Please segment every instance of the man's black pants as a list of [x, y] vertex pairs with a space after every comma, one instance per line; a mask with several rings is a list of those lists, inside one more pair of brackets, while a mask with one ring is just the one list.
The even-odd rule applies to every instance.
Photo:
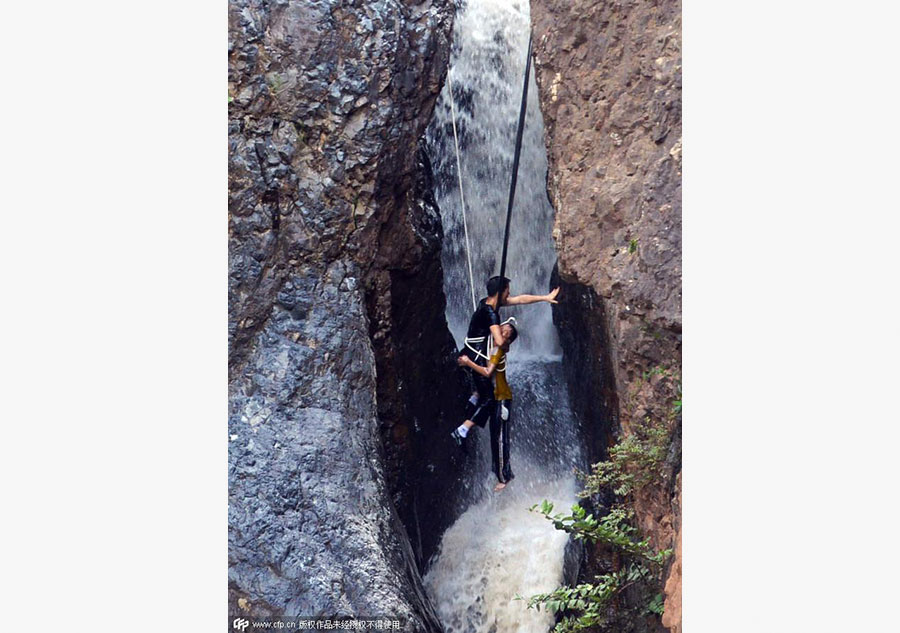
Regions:
[[472, 421], [483, 429], [494, 415], [495, 405], [493, 384], [491, 380], [469, 369], [468, 372], [472, 393], [467, 403], [465, 413], [467, 419]]
[[486, 426], [489, 420], [493, 421], [496, 407], [496, 401], [491, 397], [473, 394], [467, 403], [465, 412], [466, 418], [482, 428]]

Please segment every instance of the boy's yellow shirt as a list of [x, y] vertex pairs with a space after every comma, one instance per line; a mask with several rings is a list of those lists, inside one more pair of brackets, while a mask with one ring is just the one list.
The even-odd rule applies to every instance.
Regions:
[[505, 354], [503, 348], [498, 348], [490, 358], [490, 362], [497, 365], [495, 372], [495, 387], [494, 394], [495, 400], [512, 400], [512, 395], [511, 390], [506, 380], [505, 369], [500, 371], [500, 363]]

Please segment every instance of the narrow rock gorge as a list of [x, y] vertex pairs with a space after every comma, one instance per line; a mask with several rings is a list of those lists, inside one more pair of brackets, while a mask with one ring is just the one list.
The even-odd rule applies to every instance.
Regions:
[[[228, 80], [229, 102], [229, 251], [228, 612], [250, 617], [383, 615], [402, 618], [410, 631], [448, 631], [422, 579], [441, 552], [442, 537], [476, 502], [472, 480], [477, 455], [461, 456], [447, 434], [462, 417], [465, 389], [447, 316], [446, 239], [429, 149], [426, 137], [450, 64], [454, 24], [467, 1], [229, 0]], [[633, 503], [638, 523], [657, 548], [677, 549], [666, 570], [664, 626], [681, 631], [680, 474], [680, 414], [672, 415], [672, 401], [681, 396], [681, 205], [680, 4], [530, 0], [535, 86], [531, 116], [543, 121], [544, 133], [531, 132], [546, 148], [546, 195], [543, 200], [544, 158], [535, 158], [540, 202], [535, 212], [552, 224], [561, 302], [522, 341], [547, 357], [519, 362], [523, 398], [543, 417], [560, 371], [567, 379], [566, 434], [552, 428], [522, 439], [535, 454], [551, 445], [565, 467], [606, 458], [609, 445], [646, 418], [665, 420], [672, 437], [665, 478], [640, 491]], [[522, 75], [509, 62], [528, 35], [501, 35], [498, 27], [490, 55], [516, 104]], [[582, 577], [609, 555], [598, 549], [587, 552]], [[527, 23], [528, 1], [521, 0], [508, 24]], [[541, 267], [553, 267], [553, 246], [545, 232]], [[471, 86], [459, 85], [459, 106], [472, 112]], [[563, 478], [536, 465], [549, 491]], [[525, 260], [512, 266], [521, 279], [534, 264]], [[462, 140], [474, 149], [478, 131], [473, 124]], [[539, 477], [523, 467], [517, 486]], [[535, 540], [549, 526], [535, 518]], [[566, 479], [565, 493], [574, 499], [575, 481]], [[473, 162], [472, 173], [489, 171]], [[491, 506], [499, 524], [507, 521]]]

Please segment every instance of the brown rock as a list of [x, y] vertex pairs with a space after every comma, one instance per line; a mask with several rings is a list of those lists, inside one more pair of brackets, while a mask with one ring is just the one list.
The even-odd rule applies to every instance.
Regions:
[[[675, 482], [680, 469], [680, 416], [671, 414], [681, 375], [681, 11], [678, 0], [647, 3], [576, 0], [531, 0], [536, 76], [545, 124], [548, 155], [548, 193], [557, 213], [554, 234], [559, 255], [559, 278], [565, 289], [556, 317], [561, 326], [561, 338], [571, 363], [583, 368], [589, 380], [580, 390], [596, 394], [602, 406], [593, 408], [593, 459], [603, 458], [604, 446], [616, 432], [625, 434], [646, 416], [669, 423], [674, 441], [663, 479], [640, 491], [633, 502], [640, 527], [659, 549], [680, 545], [680, 496], [675, 496]], [[681, 549], [666, 578], [666, 627], [680, 632]], [[583, 328], [577, 341], [565, 334], [566, 324]], [[665, 369], [667, 373], [644, 379], [654, 368]]]
[[[680, 517], [679, 515], [677, 537], [674, 558], [665, 587], [666, 596], [662, 621], [663, 625], [669, 628], [674, 633], [682, 633], [682, 608], [681, 604], [682, 584], [682, 549], [680, 525]], [[677, 506], [680, 516], [681, 498], [681, 476], [679, 473], [677, 485], [678, 489]]]

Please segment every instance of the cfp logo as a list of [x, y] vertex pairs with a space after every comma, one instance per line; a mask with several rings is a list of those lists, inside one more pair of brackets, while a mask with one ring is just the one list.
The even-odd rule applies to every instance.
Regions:
[[241, 618], [236, 618], [233, 622], [233, 628], [243, 632], [249, 625], [249, 620]]

